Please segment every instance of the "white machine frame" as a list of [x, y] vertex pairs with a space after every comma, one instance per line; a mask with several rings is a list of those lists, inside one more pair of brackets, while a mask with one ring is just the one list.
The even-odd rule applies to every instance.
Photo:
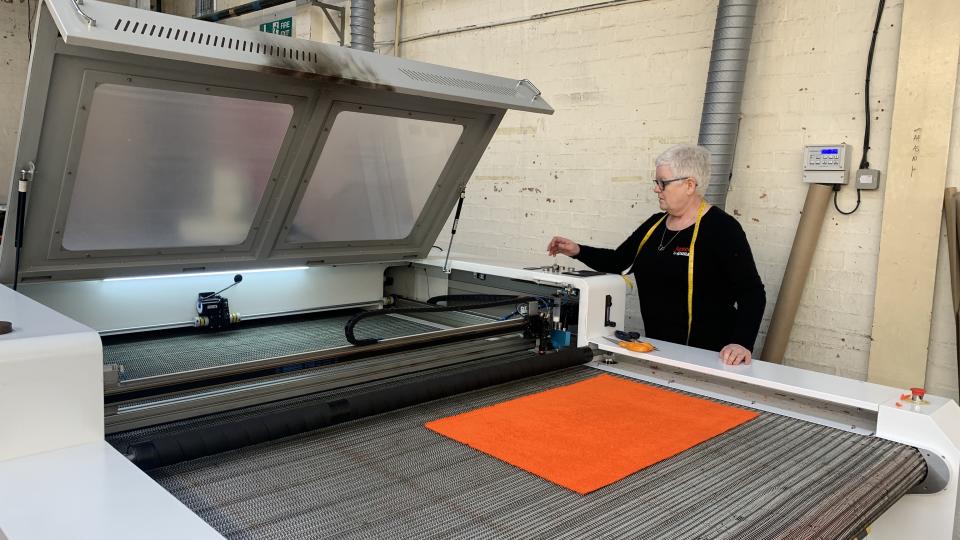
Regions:
[[[0, 447], [0, 527], [11, 540], [42, 538], [128, 538], [133, 534], [145, 538], [218, 538], [216, 532], [103, 441], [102, 354], [97, 333], [16, 292], [0, 287], [0, 319], [16, 320], [15, 332], [0, 339]], [[614, 364], [591, 362], [592, 367], [687, 391], [910, 445], [930, 456], [931, 472], [946, 482], [934, 493], [907, 494], [871, 526], [870, 539], [892, 540], [911, 535], [931, 539], [950, 539], [955, 513], [960, 462], [960, 408], [953, 400], [927, 395], [922, 405], [900, 399], [905, 390], [754, 360], [750, 365], [725, 366], [714, 352], [653, 340], [659, 350], [646, 354], [627, 351], [603, 339], [624, 326], [625, 284], [618, 275], [583, 277], [540, 271], [508, 268], [479, 261], [454, 260], [452, 269], [576, 289], [581, 297], [579, 346], [589, 344], [618, 361]], [[180, 281], [209, 280], [209, 276], [169, 278]], [[605, 296], [614, 297], [611, 314], [606, 313]], [[442, 281], [434, 280], [432, 291], [443, 294]], [[417, 264], [439, 266], [439, 260], [424, 260]], [[617, 321], [617, 327], [604, 327], [607, 318]]]
[[[437, 270], [413, 274], [417, 300], [448, 291], [440, 259], [425, 258], [507, 109], [544, 113], [553, 112], [532, 83], [452, 69], [139, 10], [91, 0], [41, 0], [15, 166], [32, 186], [26, 208], [12, 204], [0, 253], [0, 283], [20, 282], [18, 293], [0, 284], [0, 320], [13, 321], [13, 333], [0, 336], [0, 539], [221, 538], [217, 532], [104, 441], [104, 365], [100, 335], [190, 326], [198, 291], [219, 290], [234, 272], [248, 270], [242, 285], [230, 291], [231, 307], [249, 319], [383, 303], [385, 270], [413, 265]], [[222, 238], [176, 249], [157, 249], [148, 242], [114, 249], [67, 250], [58, 225], [68, 214], [75, 159], [82, 151], [90, 94], [103, 70], [136, 86], [196, 93], [208, 83], [207, 92], [258, 94], [258, 100], [297, 103], [283, 143], [292, 150], [275, 160], [271, 187], [258, 208], [245, 242], [234, 246]], [[611, 355], [617, 364], [591, 363], [595, 368], [913, 446], [927, 458], [930, 481], [921, 486], [931, 492], [907, 494], [873, 524], [870, 539], [949, 539], [953, 528], [960, 463], [960, 409], [954, 401], [929, 395], [922, 404], [901, 400], [903, 390], [758, 361], [746, 366], [724, 366], [714, 352], [661, 342], [653, 354], [630, 353], [604, 340], [625, 323], [625, 284], [619, 275], [590, 276], [508, 267], [503, 263], [454, 259], [448, 269], [578, 292], [577, 343]], [[442, 114], [465, 129], [407, 237], [290, 243], [284, 229], [293, 217], [331, 128], [329, 113], [346, 102], [416, 118]], [[10, 243], [20, 211], [26, 219], [22, 254]], [[23, 254], [19, 270], [13, 261]]]

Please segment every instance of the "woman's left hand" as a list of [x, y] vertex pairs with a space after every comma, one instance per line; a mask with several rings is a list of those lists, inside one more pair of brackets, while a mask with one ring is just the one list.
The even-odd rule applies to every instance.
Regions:
[[751, 351], [740, 345], [736, 344], [729, 344], [720, 351], [720, 357], [724, 363], [729, 365], [744, 364], [749, 364], [751, 360]]

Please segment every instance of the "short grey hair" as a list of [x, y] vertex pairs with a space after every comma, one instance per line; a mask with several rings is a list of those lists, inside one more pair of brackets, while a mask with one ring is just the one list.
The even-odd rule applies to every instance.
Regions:
[[655, 161], [656, 166], [668, 166], [675, 177], [691, 177], [695, 179], [698, 193], [703, 193], [709, 183], [711, 177], [710, 152], [704, 147], [686, 144], [680, 144], [669, 148], [658, 156]]

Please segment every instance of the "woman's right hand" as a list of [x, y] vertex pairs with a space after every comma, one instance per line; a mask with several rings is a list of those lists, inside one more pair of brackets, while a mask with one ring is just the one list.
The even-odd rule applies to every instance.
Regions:
[[562, 254], [571, 257], [577, 256], [580, 252], [580, 246], [576, 243], [566, 238], [558, 236], [554, 236], [548, 244], [547, 251], [550, 256], [554, 256], [558, 254]]

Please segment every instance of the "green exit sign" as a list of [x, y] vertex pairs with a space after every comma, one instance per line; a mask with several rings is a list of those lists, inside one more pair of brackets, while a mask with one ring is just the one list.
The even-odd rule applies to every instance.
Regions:
[[292, 37], [293, 21], [294, 20], [290, 17], [285, 18], [270, 22], [260, 24], [259, 27], [260, 31]]

